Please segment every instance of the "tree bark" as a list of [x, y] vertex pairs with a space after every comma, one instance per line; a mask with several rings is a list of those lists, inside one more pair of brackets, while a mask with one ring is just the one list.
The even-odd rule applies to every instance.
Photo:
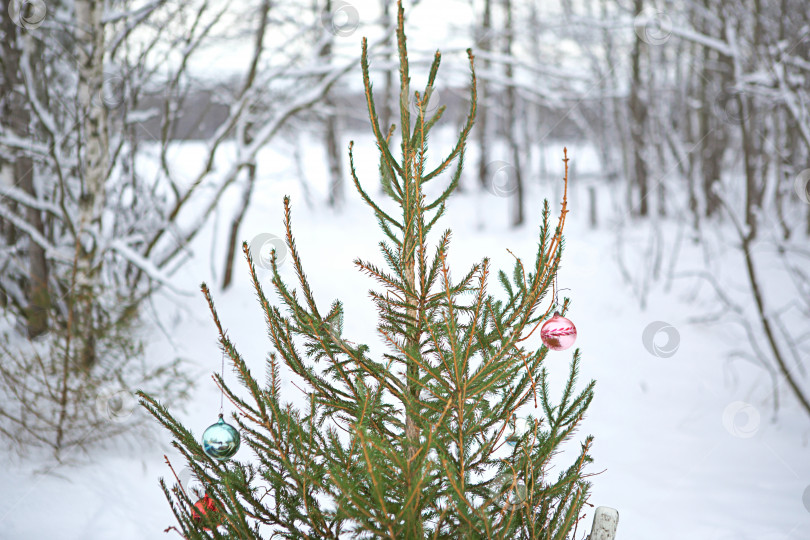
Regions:
[[[255, 159], [246, 166], [248, 173], [245, 186], [243, 188], [240, 208], [232, 219], [228, 241], [226, 245], [226, 254], [222, 290], [228, 289], [232, 281], [233, 271], [239, 239], [239, 230], [249, 207], [256, 179], [256, 164]], [[254, 50], [250, 68], [240, 97], [252, 86], [256, 71], [264, 46], [264, 40], [270, 7], [270, 0], [263, 0], [259, 8], [260, 12], [259, 23], [254, 39]], [[252, 122], [246, 121], [242, 126], [241, 136], [239, 142], [242, 148], [251, 145], [254, 139], [252, 131], [254, 126]]]
[[[48, 284], [48, 268], [44, 250], [37, 242], [30, 241], [28, 248], [29, 277], [27, 320], [27, 332], [29, 337], [34, 338], [46, 332], [48, 328], [48, 315], [50, 303]], [[37, 199], [36, 190], [34, 184], [34, 165], [32, 159], [26, 155], [18, 159], [16, 163], [16, 176], [19, 187], [33, 198]], [[37, 231], [44, 236], [44, 229], [41, 211], [29, 206], [26, 210], [26, 220]]]
[[227, 251], [225, 260], [223, 281], [222, 286], [223, 290], [228, 289], [232, 281], [234, 263], [236, 258], [236, 252], [239, 242], [238, 233], [247, 211], [252, 195], [256, 177], [256, 164], [252, 163], [247, 166], [247, 177], [246, 184], [243, 188], [241, 203], [240, 207], [236, 215], [232, 218], [227, 245]]
[[[705, 214], [707, 218], [715, 215], [720, 207], [720, 202], [712, 187], [715, 182], [719, 181], [728, 139], [728, 126], [729, 120], [726, 116], [725, 109], [729, 98], [725, 93], [730, 80], [731, 67], [729, 58], [720, 55], [707, 47], [703, 47], [701, 85], [698, 99], [702, 105], [699, 123], [699, 132], [698, 145], [700, 152], [702, 187], [705, 204]], [[712, 35], [712, 30], [707, 22], [701, 22], [705, 35]], [[712, 4], [712, 0], [704, 0], [704, 7], [710, 11], [716, 9]], [[705, 17], [699, 14], [697, 17], [699, 21], [705, 21]], [[712, 69], [712, 64], [719, 65], [721, 70]]]
[[[343, 201], [343, 184], [341, 155], [336, 113], [333, 102], [328, 92], [323, 100], [326, 108], [325, 131], [325, 142], [330, 181], [328, 201], [329, 206], [333, 208], [341, 206]], [[332, 60], [332, 40], [330, 37], [322, 48], [320, 54], [324, 64], [330, 64]], [[332, 0], [326, 0], [325, 9], [330, 13], [332, 9]]]
[[[329, 112], [326, 121], [326, 141], [327, 159], [329, 168], [330, 184], [328, 203], [330, 207], [336, 208], [341, 206], [343, 202], [344, 194], [342, 170], [342, 163], [337, 123], [338, 121], [336, 115], [331, 112]], [[333, 102], [327, 97], [324, 104], [331, 110], [333, 109]]]
[[[630, 129], [631, 133], [633, 164], [633, 180], [639, 190], [639, 198], [638, 215], [643, 216], [648, 215], [648, 197], [649, 191], [647, 166], [645, 160], [645, 138], [647, 115], [647, 109], [645, 100], [642, 96], [641, 64], [641, 57], [644, 43], [637, 34], [634, 43], [631, 56], [631, 82], [629, 100], [631, 123]], [[641, 16], [643, 9], [643, 0], [634, 0], [634, 16]]]
[[89, 369], [96, 363], [96, 332], [95, 309], [97, 283], [101, 262], [96, 263], [95, 258], [97, 248], [94, 233], [100, 231], [101, 210], [104, 206], [105, 182], [108, 170], [109, 148], [106, 124], [106, 111], [101, 97], [104, 80], [104, 25], [102, 21], [103, 3], [97, 0], [75, 0], [78, 71], [78, 102], [83, 118], [81, 123], [83, 151], [80, 155], [81, 171], [81, 190], [79, 198], [79, 220], [78, 232], [79, 254], [76, 271], [76, 298], [79, 317], [78, 333], [82, 341], [81, 368]]
[[[489, 108], [487, 102], [489, 89], [485, 79], [480, 79], [477, 84], [479, 100], [476, 119], [477, 123], [479, 155], [478, 166], [478, 173], [479, 185], [482, 190], [487, 190], [490, 180], [487, 176], [487, 167], [490, 156], [488, 129]], [[491, 0], [485, 0], [482, 23], [478, 43], [481, 50], [490, 52], [491, 46]], [[487, 72], [491, 64], [485, 57], [482, 61], [482, 71]]]
[[[22, 52], [21, 47], [33, 48], [33, 39], [26, 34], [19, 32], [19, 28], [13, 24], [11, 17], [3, 17], [2, 30], [5, 37], [2, 45], [3, 59], [3, 86], [0, 91], [7, 96], [2, 113], [13, 133], [24, 140], [31, 137], [31, 112], [29, 107], [17, 92], [23, 85], [20, 64]], [[26, 294], [27, 306], [25, 312], [28, 337], [34, 338], [46, 332], [48, 328], [48, 311], [50, 304], [48, 284], [48, 267], [44, 249], [34, 241], [29, 241], [28, 246], [28, 270]], [[13, 184], [33, 199], [38, 200], [34, 179], [34, 163], [29, 155], [18, 155], [13, 162], [4, 165], [5, 172], [11, 176]], [[34, 230], [45, 236], [41, 211], [29, 206], [26, 210], [26, 220]], [[12, 240], [16, 235], [15, 228], [9, 222], [7, 231]]]
[[752, 293], [754, 297], [761, 325], [780, 371], [802, 407], [809, 416], [810, 414], [810, 400], [798, 384], [788, 368], [771, 326], [771, 321], [767, 314], [762, 293], [760, 289], [751, 251], [752, 235], [749, 234], [742, 239], [742, 249], [745, 257], [746, 267]]
[[[511, 151], [512, 165], [514, 169], [514, 194], [512, 226], [517, 227], [524, 223], [524, 189], [521, 171], [521, 149], [517, 140], [518, 126], [518, 121], [516, 112], [517, 106], [516, 100], [517, 98], [515, 86], [509, 81], [505, 90], [506, 104], [506, 132], [508, 144]], [[513, 34], [513, 13], [511, 0], [504, 0], [505, 20], [505, 38], [503, 52], [506, 58], [510, 58], [512, 54]], [[513, 77], [513, 68], [511, 63], [506, 63], [505, 73], [507, 80], [511, 81]]]

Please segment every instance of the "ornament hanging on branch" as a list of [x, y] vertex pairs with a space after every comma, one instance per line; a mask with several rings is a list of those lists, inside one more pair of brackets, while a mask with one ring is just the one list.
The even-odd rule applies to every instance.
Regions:
[[[221, 403], [219, 417], [217, 422], [209, 426], [204, 432], [202, 438], [202, 444], [204, 452], [210, 457], [217, 460], [222, 461], [229, 459], [235, 455], [239, 449], [241, 440], [239, 433], [236, 428], [225, 422], [223, 418], [224, 396], [224, 389], [221, 393]], [[224, 354], [223, 352], [222, 361], [221, 379], [224, 379]]]
[[[198, 522], [202, 520], [202, 516], [205, 516], [217, 526], [222, 523], [222, 517], [213, 499], [211, 499], [206, 493], [203, 498], [199, 499], [194, 505], [194, 509], [192, 509], [192, 518]], [[205, 530], [211, 530], [210, 528], [204, 527]]]
[[526, 501], [528, 497], [528, 491], [525, 483], [514, 474], [509, 472], [501, 472], [493, 481], [491, 485], [490, 491], [492, 498], [499, 502], [502, 508], [508, 511], [516, 511], [521, 507], [526, 505]]
[[[541, 328], [541, 340], [550, 350], [561, 351], [568, 349], [573, 345], [577, 337], [577, 331], [575, 325], [568, 319], [560, 315], [556, 310], [551, 319], [545, 322]], [[554, 306], [558, 306], [558, 296], [557, 277], [555, 272], [553, 284], [554, 298]]]
[[524, 436], [530, 429], [532, 425], [528, 419], [513, 414], [512, 420], [509, 423], [512, 429], [510, 433], [506, 438], [506, 443], [513, 448]]
[[556, 351], [562, 351], [571, 347], [576, 340], [577, 332], [575, 325], [568, 319], [555, 312], [551, 319], [545, 322], [541, 329], [541, 338], [543, 343], [550, 349]]
[[240, 446], [240, 436], [237, 430], [232, 426], [224, 421], [222, 413], [220, 413], [218, 421], [207, 428], [203, 434], [202, 441], [203, 449], [209, 457], [222, 461], [229, 459], [235, 455]]

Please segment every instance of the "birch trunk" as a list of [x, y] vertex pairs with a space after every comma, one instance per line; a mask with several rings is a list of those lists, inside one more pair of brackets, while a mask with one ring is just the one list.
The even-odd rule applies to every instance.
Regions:
[[99, 231], [105, 195], [105, 182], [108, 170], [109, 148], [106, 126], [106, 111], [101, 97], [104, 80], [104, 26], [102, 22], [103, 3], [96, 0], [75, 0], [75, 7], [78, 68], [78, 104], [83, 117], [81, 123], [83, 147], [80, 152], [80, 173], [81, 187], [78, 206], [78, 251], [75, 297], [77, 301], [78, 333], [82, 341], [81, 368], [90, 369], [96, 361], [96, 329], [94, 309], [98, 277], [101, 269], [95, 260], [97, 246], [92, 234]]

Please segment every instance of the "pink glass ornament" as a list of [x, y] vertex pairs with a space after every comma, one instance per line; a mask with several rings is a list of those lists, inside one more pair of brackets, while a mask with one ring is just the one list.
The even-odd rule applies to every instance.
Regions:
[[575, 325], [568, 319], [555, 312], [551, 319], [544, 323], [541, 329], [541, 338], [543, 343], [551, 350], [560, 351], [570, 348], [576, 340], [577, 332]]

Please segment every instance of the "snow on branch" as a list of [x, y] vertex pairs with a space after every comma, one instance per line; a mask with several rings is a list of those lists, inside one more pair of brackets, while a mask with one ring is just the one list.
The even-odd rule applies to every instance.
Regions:
[[12, 186], [10, 187], [0, 187], [0, 196], [9, 198], [28, 207], [47, 212], [57, 216], [61, 216], [60, 209], [55, 205], [43, 200], [39, 200], [34, 198], [18, 188], [16, 187]]
[[[198, 213], [183, 235], [185, 242], [190, 241], [201, 229], [210, 214], [216, 206], [226, 188], [234, 182], [242, 169], [254, 160], [258, 151], [272, 139], [291, 117], [321, 100], [340, 77], [357, 65], [357, 58], [353, 57], [334, 68], [330, 75], [321, 80], [316, 86], [305, 92], [285, 106], [262, 126], [255, 135], [251, 143], [239, 153], [240, 159], [234, 161], [223, 176], [223, 180], [214, 193], [203, 211]], [[185, 201], [189, 199], [192, 191], [203, 182], [210, 173], [210, 167], [206, 167], [198, 176], [181, 199]], [[157, 259], [159, 267], [163, 267], [181, 248], [179, 244], [166, 250]], [[386, 35], [372, 44], [373, 47], [385, 42]], [[180, 210], [177, 206], [172, 214], [176, 215]], [[209, 159], [212, 165], [214, 159]]]
[[110, 248], [117, 252], [129, 262], [141, 270], [152, 280], [165, 286], [177, 294], [184, 296], [194, 296], [196, 291], [190, 291], [179, 289], [172, 284], [169, 277], [166, 275], [149, 260], [146, 259], [121, 240], [115, 240], [110, 244]]
[[47, 256], [59, 261], [66, 262], [71, 262], [72, 258], [70, 254], [63, 251], [52, 244], [38, 231], [30, 224], [15, 213], [11, 211], [3, 205], [0, 205], [0, 218], [8, 221], [28, 235], [31, 239], [35, 243], [45, 250]]

